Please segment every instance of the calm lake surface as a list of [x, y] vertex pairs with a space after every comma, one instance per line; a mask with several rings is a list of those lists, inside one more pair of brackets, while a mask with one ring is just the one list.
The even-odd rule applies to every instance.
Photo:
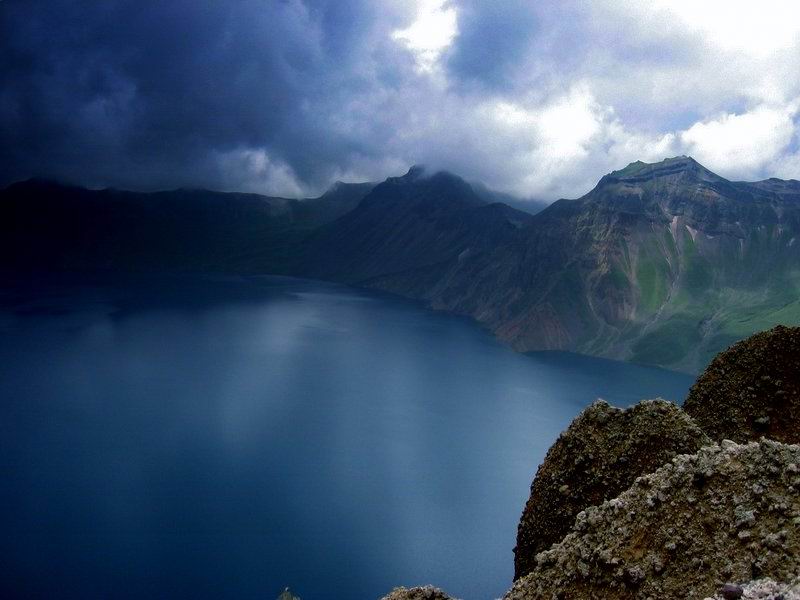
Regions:
[[562, 353], [516, 354], [466, 319], [426, 311], [415, 303], [326, 283], [283, 278], [213, 280], [159, 279], [15, 286], [0, 291], [0, 597], [163, 597], [274, 599], [286, 585], [305, 600], [375, 600], [395, 586], [432, 583], [465, 600], [485, 600], [501, 596], [511, 583], [516, 527], [533, 475], [549, 446], [581, 409], [600, 396], [619, 406], [657, 395], [681, 402], [693, 378], [666, 371]]

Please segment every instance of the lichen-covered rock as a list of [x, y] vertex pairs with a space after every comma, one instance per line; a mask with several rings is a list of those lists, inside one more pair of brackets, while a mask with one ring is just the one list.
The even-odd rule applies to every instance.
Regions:
[[277, 600], [301, 600], [300, 598], [294, 595], [287, 586], [282, 593], [278, 596]]
[[411, 588], [399, 587], [392, 590], [393, 591], [380, 600], [455, 600], [439, 589], [431, 586], [423, 586]]
[[800, 600], [800, 583], [796, 580], [792, 583], [779, 583], [770, 579], [760, 579], [757, 581], [751, 581], [742, 585], [726, 584], [718, 594], [712, 598], [705, 598], [708, 600]]
[[740, 443], [765, 437], [788, 443], [800, 443], [800, 327], [777, 326], [771, 330], [754, 335], [717, 355], [691, 389], [683, 407], [714, 440], [730, 439]]
[[562, 539], [570, 530], [578, 513], [584, 509], [616, 496], [631, 486], [636, 477], [652, 472], [678, 455], [692, 453], [711, 442], [691, 419], [672, 403], [662, 400], [646, 400], [626, 410], [615, 408], [601, 399], [583, 411], [551, 447], [538, 471], [531, 487], [531, 494], [519, 523], [515, 556], [515, 580], [534, 569], [536, 555]]
[[779, 583], [769, 579], [764, 579], [746, 583], [741, 585], [727, 584], [715, 596], [705, 599], [708, 600], [800, 600], [800, 582], [797, 580], [791, 583]]
[[800, 446], [764, 440], [740, 446], [729, 440], [699, 450], [696, 454], [678, 456], [655, 472], [637, 479], [631, 488], [615, 498], [579, 513], [571, 532], [563, 541], [537, 556], [535, 570], [515, 583], [505, 600], [536, 600], [558, 598], [571, 600], [657, 598], [700, 599], [715, 595], [725, 583], [769, 577], [776, 581], [792, 581], [800, 570]]

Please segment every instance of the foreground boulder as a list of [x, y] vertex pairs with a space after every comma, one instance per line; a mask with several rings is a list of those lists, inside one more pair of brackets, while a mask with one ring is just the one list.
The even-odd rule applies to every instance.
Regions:
[[535, 569], [508, 592], [506, 600], [539, 600], [543, 598], [629, 600], [636, 598], [672, 598], [701, 599], [715, 596], [727, 582], [744, 582], [767, 577], [777, 581], [792, 581], [800, 570], [800, 447], [766, 440], [741, 446], [727, 440], [720, 446], [705, 447], [692, 456], [681, 455], [651, 474], [638, 478], [630, 489], [613, 499], [579, 513], [572, 531], [563, 541], [537, 556]]
[[393, 589], [392, 592], [380, 600], [457, 600], [452, 598], [439, 589], [431, 586], [424, 586], [422, 587], [407, 588], [401, 587]]
[[586, 508], [615, 497], [631, 486], [637, 477], [653, 472], [677, 455], [693, 453], [710, 441], [691, 419], [672, 403], [662, 400], [646, 400], [626, 410], [615, 408], [602, 400], [596, 402], [582, 412], [549, 450], [533, 481], [531, 492], [519, 525], [515, 552], [515, 579], [522, 577], [535, 568], [537, 554], [563, 539], [573, 526], [576, 515]]
[[800, 443], [800, 328], [777, 326], [771, 330], [754, 335], [717, 355], [692, 388], [684, 405], [685, 410], [714, 440], [730, 439], [741, 443], [766, 437], [788, 443]]

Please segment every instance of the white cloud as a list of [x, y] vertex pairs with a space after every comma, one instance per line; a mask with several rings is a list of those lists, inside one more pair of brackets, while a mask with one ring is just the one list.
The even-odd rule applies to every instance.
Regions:
[[585, 154], [587, 142], [599, 131], [602, 115], [598, 115], [598, 108], [590, 92], [584, 88], [576, 88], [551, 104], [535, 109], [527, 109], [523, 105], [502, 101], [498, 102], [492, 106], [493, 115], [500, 125], [505, 125], [515, 130], [521, 135], [526, 135], [536, 140], [540, 146], [546, 147], [550, 156], [555, 160], [570, 160]]
[[744, 52], [754, 56], [762, 57], [794, 46], [800, 33], [800, 4], [793, 0], [761, 0], [757, 3], [750, 0], [656, 0], [649, 5], [652, 9], [661, 10], [678, 18], [685, 27], [702, 35], [707, 42], [723, 49]]
[[[653, 161], [688, 153], [713, 170], [730, 178], [753, 179], [775, 175], [800, 178], [800, 156], [789, 152], [800, 131], [796, 122], [800, 95], [800, 3], [766, 0], [765, 2], [665, 0], [641, 3], [599, 0], [589, 8], [573, 10], [549, 3], [538, 15], [545, 42], [535, 45], [520, 67], [518, 76], [524, 87], [512, 87], [496, 103], [499, 123], [489, 126], [484, 137], [501, 136], [503, 122], [514, 125], [525, 143], [508, 143], [502, 160], [494, 161], [494, 171], [507, 177], [504, 189], [552, 198], [559, 196], [575, 197], [589, 190], [602, 175], [635, 160]], [[560, 100], [525, 102], [525, 88], [550, 93], [562, 89]], [[568, 40], [579, 40], [574, 53], [564, 52]]]
[[244, 148], [217, 154], [217, 165], [221, 172], [223, 177], [229, 181], [234, 190], [251, 192], [274, 196], [294, 198], [304, 197], [306, 190], [300, 183], [289, 165], [280, 161], [272, 159], [265, 150], [258, 148]]
[[[716, 20], [712, 11], [686, 2], [648, 4], [598, 1], [591, 8], [569, 11], [564, 3], [540, 5], [539, 35], [528, 54], [521, 57], [512, 85], [497, 89], [459, 86], [443, 57], [458, 40], [458, 0], [420, 0], [409, 9], [402, 5], [381, 35], [391, 54], [399, 51], [404, 70], [410, 57], [416, 64], [388, 87], [376, 79], [356, 94], [342, 96], [321, 121], [328, 136], [349, 142], [346, 152], [316, 181], [379, 179], [400, 173], [414, 162], [444, 168], [503, 191], [551, 200], [561, 197], [577, 197], [589, 191], [604, 174], [637, 160], [652, 162], [687, 153], [724, 176], [736, 179], [754, 179], [773, 175], [800, 177], [800, 158], [788, 151], [796, 134], [797, 100], [800, 96], [800, 51], [790, 8], [776, 13], [790, 23], [776, 23], [774, 14], [763, 14], [736, 2], [726, 4], [728, 13]], [[226, 168], [246, 181], [247, 189], [282, 195], [313, 195], [322, 189], [301, 184], [291, 168], [263, 150], [251, 148], [227, 154]], [[367, 69], [362, 61], [359, 72], [370, 79], [381, 70], [379, 61]], [[309, 114], [320, 115], [316, 103], [308, 103]], [[405, 24], [396, 29], [403, 10], [408, 10]], [[761, 43], [771, 26], [775, 38]], [[578, 40], [574, 52], [566, 41]]]
[[569, 171], [587, 157], [597, 137], [601, 135], [607, 119], [611, 116], [608, 110], [597, 104], [590, 90], [584, 85], [578, 84], [565, 94], [541, 105], [496, 101], [488, 103], [477, 111], [477, 115], [470, 121], [481, 125], [476, 132], [483, 137], [508, 140], [500, 149], [506, 163], [514, 172], [506, 182], [492, 182], [495, 186], [526, 195], [555, 194], [562, 187], [557, 182]]
[[785, 179], [791, 179], [800, 180], [800, 151], [782, 156], [771, 166], [769, 175]]
[[795, 132], [794, 116], [797, 112], [797, 104], [784, 107], [759, 106], [751, 111], [740, 114], [724, 114], [716, 118], [696, 123], [686, 130], [680, 133], [680, 142], [686, 152], [710, 168], [717, 170], [722, 174], [730, 173], [739, 176], [749, 176], [756, 175], [767, 165], [775, 161], [789, 145]]
[[588, 142], [600, 131], [605, 111], [598, 106], [590, 90], [585, 86], [579, 85], [553, 103], [542, 108], [535, 116], [541, 145], [546, 148], [549, 155], [556, 160], [572, 160], [586, 154]]
[[458, 32], [456, 8], [450, 5], [449, 0], [420, 0], [417, 7], [415, 20], [408, 28], [392, 31], [392, 38], [402, 42], [415, 54], [418, 67], [421, 71], [429, 72], [434, 69], [441, 54], [452, 42]]

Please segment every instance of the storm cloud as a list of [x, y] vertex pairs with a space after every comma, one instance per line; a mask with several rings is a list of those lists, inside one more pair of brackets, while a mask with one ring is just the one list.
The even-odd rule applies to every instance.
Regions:
[[689, 153], [711, 168], [731, 178], [800, 177], [798, 142], [800, 99], [800, 8], [791, 2], [623, 2], [424, 0], [418, 2], [347, 0], [250, 0], [224, 1], [164, 0], [0, 0], [0, 185], [37, 175], [89, 185], [143, 189], [206, 187], [295, 196], [318, 193], [335, 180], [376, 180], [399, 173], [416, 163], [448, 169], [503, 191], [550, 200], [584, 194], [602, 174], [631, 162]]

